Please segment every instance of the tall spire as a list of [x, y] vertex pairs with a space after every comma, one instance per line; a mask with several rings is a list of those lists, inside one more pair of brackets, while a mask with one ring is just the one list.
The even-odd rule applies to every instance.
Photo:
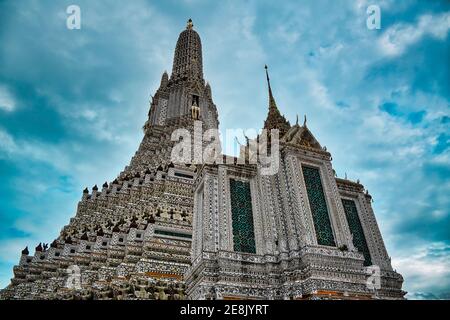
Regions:
[[202, 56], [202, 46], [200, 37], [197, 32], [193, 29], [194, 25], [191, 18], [187, 22], [186, 29], [180, 33], [176, 46], [173, 64], [171, 79], [184, 79], [186, 78], [203, 79]]
[[268, 68], [266, 64], [265, 66], [266, 77], [267, 81], [269, 94], [269, 108], [277, 108], [277, 106], [274, 98], [272, 92], [271, 88], [269, 75], [268, 72]]
[[[150, 109], [148, 115], [148, 120], [144, 127], [144, 132], [150, 134], [152, 126], [163, 126], [181, 123], [188, 119], [193, 119], [202, 121], [205, 129], [218, 128], [218, 116], [217, 109], [213, 101], [211, 91], [211, 86], [205, 83], [202, 67], [202, 46], [200, 36], [194, 28], [193, 19], [185, 20], [178, 38], [174, 52], [172, 72], [168, 74], [165, 71], [161, 77], [161, 83], [150, 103]], [[139, 161], [139, 165], [143, 164]]]
[[290, 126], [289, 122], [285, 118], [279, 111], [272, 93], [268, 71], [267, 65], [265, 65], [266, 77], [268, 85], [269, 97], [269, 110], [268, 115], [264, 123], [264, 128], [269, 130], [274, 129], [278, 129], [280, 138], [289, 130]]

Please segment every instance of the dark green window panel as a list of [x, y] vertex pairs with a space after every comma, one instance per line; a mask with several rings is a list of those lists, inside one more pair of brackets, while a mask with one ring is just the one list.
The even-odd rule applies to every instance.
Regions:
[[250, 253], [256, 253], [254, 230], [251, 197], [250, 184], [246, 182], [230, 179], [230, 193], [231, 201], [232, 223], [234, 251]]
[[193, 237], [189, 234], [186, 234], [174, 232], [162, 230], [155, 230], [154, 232], [155, 234], [159, 234], [163, 235], [179, 237], [187, 238], [191, 238]]
[[193, 179], [194, 178], [193, 175], [186, 174], [178, 172], [175, 172], [174, 174], [175, 176], [189, 179]]
[[302, 166], [302, 169], [307, 191], [307, 193], [311, 210], [318, 243], [319, 245], [336, 246], [330, 220], [325, 197], [321, 181], [319, 169], [305, 166]]
[[366, 266], [372, 265], [370, 254], [367, 244], [362, 226], [359, 217], [355, 202], [352, 200], [342, 199], [342, 201], [350, 231], [353, 236], [353, 245], [357, 248], [359, 252], [363, 253], [365, 259], [364, 264]]

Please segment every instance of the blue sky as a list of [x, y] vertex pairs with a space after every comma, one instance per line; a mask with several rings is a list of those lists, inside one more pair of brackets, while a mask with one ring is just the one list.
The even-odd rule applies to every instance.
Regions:
[[[0, 1], [0, 288], [7, 285], [21, 250], [27, 245], [32, 248], [40, 242], [51, 242], [74, 214], [83, 188], [113, 180], [129, 161], [142, 139], [142, 127], [146, 119], [150, 94], [154, 94], [164, 69], [170, 72], [176, 39], [190, 16], [202, 39], [205, 77], [211, 84], [214, 101], [218, 107], [221, 128], [260, 128], [267, 113], [267, 94], [263, 65], [269, 65], [273, 91], [281, 112], [293, 123], [297, 114], [307, 114], [309, 127], [318, 139], [333, 154], [333, 165], [338, 175], [360, 180], [374, 197], [374, 209], [393, 265], [405, 278], [404, 288], [411, 298], [450, 298], [450, 87], [449, 43], [450, 7], [448, 1], [216, 1], [189, 0], [181, 1]], [[65, 10], [72, 3], [81, 7], [81, 30], [67, 30]], [[366, 9], [372, 3], [381, 7], [381, 30], [368, 30]]]

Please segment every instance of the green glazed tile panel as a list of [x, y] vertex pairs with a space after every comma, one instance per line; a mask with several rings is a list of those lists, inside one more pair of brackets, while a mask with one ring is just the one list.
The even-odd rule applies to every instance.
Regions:
[[230, 179], [230, 194], [231, 200], [232, 222], [233, 237], [234, 247], [234, 251], [249, 253], [256, 253], [253, 219], [250, 185], [249, 182], [245, 182], [237, 180]]
[[314, 226], [315, 228], [317, 239], [319, 245], [336, 246], [330, 220], [324, 193], [321, 181], [319, 169], [305, 166], [302, 166], [303, 174], [306, 186], [310, 206], [312, 213]]
[[350, 231], [353, 235], [353, 245], [357, 248], [359, 252], [363, 253], [365, 259], [364, 264], [366, 266], [372, 265], [370, 254], [367, 244], [362, 226], [359, 217], [355, 202], [352, 200], [342, 199], [342, 201]]

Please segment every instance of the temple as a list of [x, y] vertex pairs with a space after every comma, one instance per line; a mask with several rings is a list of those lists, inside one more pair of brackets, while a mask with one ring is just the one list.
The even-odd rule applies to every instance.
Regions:
[[[361, 183], [337, 178], [331, 164], [331, 155], [316, 139], [305, 123], [291, 125], [279, 110], [272, 91], [267, 66], [268, 114], [262, 129], [277, 132], [278, 149], [276, 153], [278, 164], [276, 172], [263, 175], [264, 164], [259, 161], [260, 149], [252, 150], [251, 145], [260, 141], [263, 135], [247, 140], [238, 157], [226, 157], [220, 151], [214, 163], [200, 163], [193, 161], [173, 161], [173, 151], [177, 142], [173, 140], [173, 132], [178, 128], [195, 135], [200, 123], [200, 133], [219, 127], [217, 108], [213, 101], [211, 87], [204, 81], [201, 40], [190, 19], [177, 40], [171, 75], [164, 71], [159, 86], [151, 101], [142, 142], [129, 164], [113, 181], [84, 190], [75, 215], [51, 244], [38, 244], [32, 254], [27, 247], [22, 251], [10, 284], [0, 292], [0, 299], [153, 299], [168, 300], [191, 299], [403, 299], [402, 276], [393, 270], [371, 204], [371, 197]], [[195, 146], [188, 151], [193, 157], [198, 151]], [[268, 143], [269, 147], [275, 144], [273, 136]]]

